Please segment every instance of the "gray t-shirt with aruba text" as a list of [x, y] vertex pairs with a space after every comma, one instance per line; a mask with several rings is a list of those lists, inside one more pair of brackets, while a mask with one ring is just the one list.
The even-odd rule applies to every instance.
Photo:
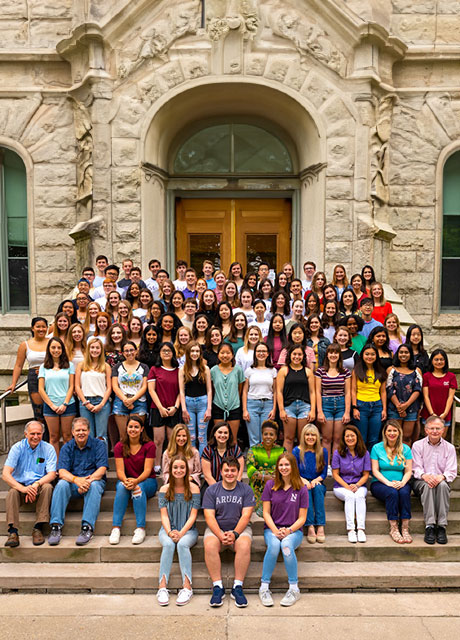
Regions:
[[221, 481], [208, 487], [203, 498], [202, 505], [202, 509], [211, 509], [215, 510], [215, 516], [219, 526], [222, 531], [232, 531], [236, 526], [241, 517], [243, 508], [255, 506], [255, 498], [251, 487], [241, 482], [237, 482], [235, 488], [231, 490], [225, 490]]

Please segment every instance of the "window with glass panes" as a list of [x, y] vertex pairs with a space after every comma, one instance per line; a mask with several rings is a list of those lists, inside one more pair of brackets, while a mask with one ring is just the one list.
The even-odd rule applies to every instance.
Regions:
[[28, 235], [27, 214], [27, 182], [25, 165], [20, 157], [13, 151], [4, 147], [0, 147], [0, 313], [20, 311], [27, 311], [29, 307]]

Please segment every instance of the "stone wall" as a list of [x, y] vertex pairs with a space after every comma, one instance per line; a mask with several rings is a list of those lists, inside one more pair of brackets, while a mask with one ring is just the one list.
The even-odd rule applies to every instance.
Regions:
[[54, 48], [58, 41], [69, 35], [72, 22], [74, 0], [0, 0], [0, 49], [22, 49], [26, 47], [40, 49]]

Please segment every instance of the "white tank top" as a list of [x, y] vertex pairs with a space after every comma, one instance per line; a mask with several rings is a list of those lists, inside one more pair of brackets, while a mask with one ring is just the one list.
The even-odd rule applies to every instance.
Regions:
[[106, 374], [91, 370], [89, 371], [81, 371], [81, 386], [84, 396], [87, 397], [99, 396], [103, 397], [107, 389], [106, 382]]
[[45, 359], [46, 351], [37, 351], [30, 349], [28, 342], [26, 340], [26, 359], [30, 368], [38, 368], [43, 364]]

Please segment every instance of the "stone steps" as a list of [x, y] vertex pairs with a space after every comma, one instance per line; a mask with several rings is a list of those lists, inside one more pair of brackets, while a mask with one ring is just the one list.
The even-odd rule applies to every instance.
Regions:
[[[406, 561], [429, 562], [460, 562], [460, 535], [449, 535], [449, 545], [425, 545], [422, 536], [415, 536], [412, 545], [400, 545], [393, 542], [388, 535], [369, 535], [366, 543], [350, 544], [344, 535], [328, 535], [324, 544], [309, 544], [305, 538], [297, 553], [298, 562], [312, 563], [321, 562], [337, 563]], [[110, 545], [107, 536], [97, 536], [84, 547], [76, 547], [73, 536], [64, 536], [58, 547], [51, 547], [46, 543], [39, 547], [34, 547], [29, 536], [22, 538], [19, 548], [11, 549], [3, 547], [6, 537], [0, 538], [0, 560], [3, 574], [4, 564], [41, 563], [142, 563], [159, 562], [162, 548], [156, 535], [148, 535], [142, 545], [132, 545], [130, 536], [121, 536], [120, 545]], [[252, 562], [262, 562], [266, 548], [263, 535], [254, 535], [251, 554]], [[201, 536], [192, 550], [193, 562], [204, 562], [203, 540]], [[232, 551], [225, 551], [222, 556], [224, 564], [231, 564], [233, 555]], [[278, 560], [282, 562], [281, 555]]]
[[[343, 512], [343, 507], [344, 503], [337, 499], [330, 490], [326, 493], [325, 502], [326, 516], [331, 512], [338, 511]], [[115, 491], [109, 490], [104, 493], [101, 502], [101, 512], [108, 511], [112, 512], [115, 495]], [[367, 512], [378, 512], [385, 513], [384, 505], [375, 498], [369, 492], [367, 498]], [[450, 507], [451, 511], [460, 511], [460, 491], [452, 491]], [[68, 511], [82, 511], [82, 500], [76, 500], [71, 500], [69, 504]], [[416, 496], [411, 496], [411, 507], [413, 512], [418, 512], [422, 510], [420, 501]], [[0, 514], [6, 510], [6, 499], [7, 491], [0, 491]], [[34, 511], [34, 505], [24, 504], [21, 510], [25, 512]], [[156, 508], [156, 496], [150, 502], [149, 510]], [[128, 512], [132, 510], [131, 500], [128, 506]]]
[[[386, 534], [388, 525], [385, 513], [381, 512], [371, 512], [367, 514], [366, 523], [366, 532], [372, 535], [377, 534]], [[326, 534], [335, 535], [345, 534], [345, 519], [342, 511], [326, 512]], [[81, 511], [66, 513], [64, 534], [68, 536], [75, 536], [79, 534], [81, 523]], [[108, 536], [112, 528], [112, 511], [102, 511], [96, 521], [95, 534]], [[156, 535], [160, 527], [160, 519], [158, 511], [147, 511], [146, 528], [147, 535]], [[36, 517], [33, 512], [22, 512], [19, 530], [20, 535], [29, 536]], [[136, 525], [133, 511], [127, 511], [122, 525], [122, 534], [130, 536]], [[423, 516], [420, 511], [413, 514], [410, 530], [417, 534], [422, 534], [424, 530]], [[449, 534], [460, 534], [460, 512], [451, 512], [449, 520]], [[263, 520], [254, 515], [251, 522], [254, 535], [263, 535]], [[205, 525], [204, 518], [199, 516], [197, 526], [200, 534], [204, 533]]]
[[[302, 591], [357, 591], [442, 590], [460, 589], [460, 562], [377, 562], [334, 563], [328, 562], [299, 563], [299, 585]], [[78, 592], [111, 593], [155, 592], [158, 584], [159, 564], [150, 562], [140, 563], [40, 563], [40, 570], [32, 563], [3, 564], [0, 580], [1, 592], [18, 591], [38, 591], [52, 593]], [[193, 587], [196, 592], [205, 591], [210, 593], [211, 583], [204, 563], [193, 563]], [[261, 562], [252, 562], [245, 581], [245, 591], [256, 591], [260, 584], [262, 566]], [[285, 592], [287, 584], [286, 572], [282, 563], [278, 563], [272, 578], [272, 591]], [[226, 589], [231, 588], [233, 581], [233, 567], [231, 563], [223, 564], [223, 581]], [[170, 589], [177, 590], [182, 585], [178, 565], [174, 563], [169, 585]]]

